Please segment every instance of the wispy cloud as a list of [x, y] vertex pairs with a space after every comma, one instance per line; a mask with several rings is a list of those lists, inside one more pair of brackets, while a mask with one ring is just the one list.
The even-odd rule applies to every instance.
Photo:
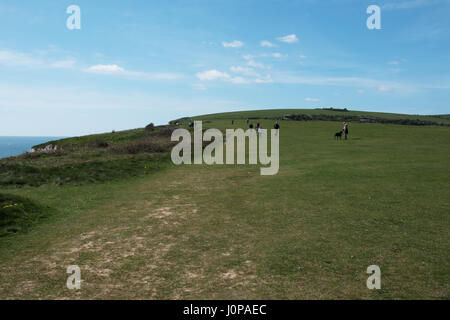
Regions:
[[182, 79], [183, 75], [176, 73], [159, 73], [155, 72], [153, 73], [149, 72], [133, 71], [126, 70], [125, 68], [121, 67], [116, 64], [112, 64], [106, 65], [101, 64], [97, 65], [94, 65], [82, 70], [87, 73], [110, 75], [117, 75], [135, 79], [142, 80], [175, 80]]
[[314, 75], [308, 76], [301, 76], [289, 73], [279, 73], [272, 76], [275, 83], [295, 84], [299, 84], [317, 86], [339, 86], [354, 87], [360, 89], [370, 89], [385, 93], [390, 92], [402, 93], [409, 94], [414, 93], [425, 87], [423, 85], [386, 80], [358, 77], [337, 77], [315, 76]]
[[273, 52], [272, 57], [279, 59], [280, 58], [287, 57], [287, 54], [275, 53], [274, 54]]
[[274, 44], [269, 41], [265, 40], [264, 40], [260, 42], [260, 45], [263, 47], [275, 47], [278, 46]]
[[41, 60], [29, 54], [22, 53], [18, 52], [5, 50], [0, 50], [0, 64], [13, 67], [38, 67], [44, 64]]
[[69, 58], [68, 59], [57, 61], [51, 64], [50, 67], [55, 68], [62, 68], [64, 69], [69, 68], [73, 68], [76, 63], [77, 62], [73, 59]]
[[9, 67], [36, 68], [72, 68], [76, 64], [76, 60], [72, 57], [68, 57], [64, 59], [55, 61], [55, 58], [48, 57], [49, 53], [47, 50], [37, 50], [32, 53], [26, 53], [8, 50], [0, 50], [0, 64]]
[[85, 72], [93, 73], [108, 74], [121, 74], [125, 73], [125, 69], [115, 64], [110, 65], [106, 65], [98, 64], [100, 65], [95, 65], [85, 69]]
[[299, 41], [299, 40], [296, 35], [297, 34], [290, 34], [292, 35], [288, 35], [281, 37], [277, 38], [277, 40], [282, 42], [289, 43], [295, 43]]
[[228, 79], [230, 78], [230, 75], [225, 72], [222, 72], [215, 69], [211, 69], [213, 70], [209, 70], [202, 72], [197, 73], [196, 75], [198, 79], [205, 81], [219, 80]]
[[231, 42], [222, 42], [223, 47], [227, 48], [229, 47], [234, 48], [238, 48], [243, 46], [244, 44], [243, 42], [236, 40], [235, 40]]
[[273, 82], [270, 75], [262, 76], [260, 74], [251, 72], [251, 69], [243, 67], [232, 67], [230, 68], [233, 73], [240, 73], [248, 77], [238, 76], [231, 76], [230, 74], [214, 69], [201, 72], [197, 73], [196, 76], [199, 79], [203, 81], [218, 81], [216, 80], [237, 84], [265, 83]]
[[231, 68], [230, 66], [230, 71], [234, 73], [242, 74], [246, 76], [260, 77], [261, 75], [253, 69], [248, 67], [236, 66], [232, 66]]
[[130, 78], [146, 80], [176, 80], [184, 77], [183, 75], [178, 73], [164, 72], [153, 72], [131, 71], [119, 66], [116, 64], [99, 64], [88, 67], [81, 67], [75, 68], [77, 62], [74, 58], [70, 57], [63, 59], [56, 59], [49, 57], [49, 53], [45, 50], [37, 51], [33, 54], [24, 53], [6, 50], [0, 50], [0, 65], [11, 67], [33, 68], [64, 69], [72, 69], [75, 71], [97, 74], [114, 75], [119, 75]]
[[391, 92], [392, 90], [393, 89], [389, 87], [384, 85], [382, 85], [378, 87], [378, 91], [383, 92]]
[[304, 99], [306, 100], [304, 101], [311, 102], [317, 102], [321, 100], [317, 98], [312, 98], [308, 97]]
[[265, 65], [261, 63], [257, 62], [253, 60], [249, 60], [247, 63], [248, 66], [257, 68], [261, 68], [261, 69], [265, 68]]

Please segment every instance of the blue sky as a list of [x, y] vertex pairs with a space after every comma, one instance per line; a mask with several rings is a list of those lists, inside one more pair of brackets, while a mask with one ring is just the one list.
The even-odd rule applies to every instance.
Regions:
[[[346, 107], [351, 109], [419, 114], [435, 114], [450, 113], [450, 0], [417, 0], [365, 1], [359, 0], [241, 1], [113, 1], [0, 0], [0, 135], [23, 136], [71, 136], [141, 127], [151, 122], [163, 124], [176, 117], [228, 111], [270, 108]], [[368, 30], [366, 8], [373, 3], [381, 8], [381, 30]], [[81, 10], [81, 30], [69, 30], [66, 26], [68, 5], [78, 5]]]

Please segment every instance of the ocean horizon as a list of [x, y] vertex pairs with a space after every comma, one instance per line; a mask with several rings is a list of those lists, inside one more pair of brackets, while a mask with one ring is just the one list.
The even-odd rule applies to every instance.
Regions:
[[19, 155], [28, 152], [33, 146], [47, 142], [55, 140], [61, 139], [61, 137], [40, 137], [32, 136], [28, 137], [24, 136], [0, 136], [0, 159]]

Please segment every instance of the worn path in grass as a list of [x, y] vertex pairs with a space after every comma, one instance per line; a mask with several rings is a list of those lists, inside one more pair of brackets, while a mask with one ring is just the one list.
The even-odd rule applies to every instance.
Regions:
[[[447, 128], [417, 128], [375, 125], [355, 125], [351, 127], [353, 140], [338, 142], [329, 137], [336, 123], [282, 123], [281, 166], [279, 174], [271, 177], [261, 177], [256, 166], [187, 166], [170, 169], [150, 176], [110, 184], [79, 186], [28, 188], [14, 192], [61, 208], [58, 217], [26, 234], [4, 240], [0, 248], [0, 298], [46, 298], [217, 299], [390, 298], [449, 298], [449, 166], [449, 132]], [[366, 268], [373, 264], [380, 265], [382, 272], [382, 290], [372, 292], [366, 288]], [[68, 265], [79, 265], [82, 273], [82, 290], [70, 291], [65, 287]], [[225, 127], [229, 122], [217, 122], [208, 125]]]

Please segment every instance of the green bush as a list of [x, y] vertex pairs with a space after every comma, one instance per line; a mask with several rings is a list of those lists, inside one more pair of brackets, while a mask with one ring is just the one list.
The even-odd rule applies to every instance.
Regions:
[[90, 147], [97, 148], [107, 148], [109, 146], [108, 142], [107, 142], [103, 139], [96, 139], [92, 141], [88, 144]]
[[48, 216], [51, 210], [48, 208], [35, 203], [28, 199], [14, 195], [0, 194], [0, 237], [7, 236], [16, 233], [28, 231], [32, 226]]
[[110, 147], [110, 151], [114, 153], [121, 154], [127, 154], [150, 153], [159, 153], [168, 152], [173, 144], [169, 140], [164, 138], [150, 137], [145, 137], [140, 139], [132, 141], [122, 143], [114, 145]]

